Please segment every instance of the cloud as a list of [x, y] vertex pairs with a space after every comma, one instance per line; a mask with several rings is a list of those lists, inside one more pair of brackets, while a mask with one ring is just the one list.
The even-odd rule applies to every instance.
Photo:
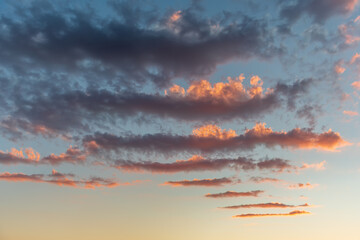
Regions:
[[[0, 62], [4, 65], [18, 67], [23, 73], [41, 69], [78, 74], [85, 71], [82, 76], [90, 76], [100, 81], [107, 77], [109, 81], [120, 86], [135, 83], [143, 83], [149, 80], [159, 86], [167, 85], [174, 78], [183, 77], [187, 78], [208, 75], [214, 71], [218, 65], [234, 60], [247, 60], [254, 57], [268, 59], [281, 54], [283, 50], [275, 45], [272, 32], [268, 27], [266, 21], [258, 20], [239, 14], [229, 19], [225, 13], [212, 18], [203, 18], [191, 8], [183, 10], [170, 17], [171, 24], [170, 28], [168, 18], [155, 9], [151, 12], [138, 8], [138, 4], [114, 3], [107, 7], [117, 11], [117, 17], [111, 14], [103, 15], [99, 14], [93, 9], [84, 10], [79, 8], [69, 7], [63, 7], [50, 3], [32, 2], [26, 5], [15, 5], [12, 18], [0, 17], [0, 24], [6, 27], [6, 34], [0, 35]], [[218, 31], [214, 32], [213, 25], [219, 25]]]
[[212, 198], [220, 198], [237, 197], [258, 197], [258, 195], [264, 193], [264, 191], [260, 190], [255, 190], [253, 191], [247, 192], [243, 192], [227, 191], [222, 193], [210, 194], [210, 193], [205, 195], [205, 197]]
[[250, 158], [240, 157], [232, 159], [233, 158], [206, 159], [197, 155], [195, 155], [187, 160], [177, 160], [176, 162], [168, 163], [164, 163], [148, 161], [137, 162], [128, 160], [117, 160], [112, 166], [120, 170], [128, 172], [146, 172], [157, 173], [161, 174], [182, 172], [205, 171], [217, 171], [228, 168], [228, 169], [243, 170], [245, 171], [258, 169], [263, 170], [271, 170], [277, 172], [281, 172], [285, 170], [291, 170], [296, 169], [296, 167], [288, 163], [290, 161], [278, 158], [268, 159], [257, 161]]
[[284, 181], [276, 178], [269, 178], [265, 177], [267, 178], [261, 177], [252, 177], [248, 180], [255, 183], [277, 183], [282, 182]]
[[325, 160], [319, 163], [315, 163], [311, 164], [305, 163], [299, 168], [301, 169], [310, 169], [321, 170], [325, 170], [325, 166], [326, 162]]
[[[0, 124], [2, 131], [14, 139], [19, 139], [28, 133], [34, 135], [41, 135], [46, 138], [61, 136], [69, 139], [69, 134], [74, 131], [77, 133], [88, 132], [95, 121], [98, 126], [120, 119], [124, 120], [133, 117], [147, 117], [170, 118], [189, 121], [202, 121], [210, 119], [219, 120], [230, 120], [235, 118], [248, 119], [253, 119], [282, 106], [284, 99], [290, 107], [295, 108], [296, 99], [306, 93], [312, 82], [310, 78], [289, 84], [278, 83], [274, 88], [263, 93], [261, 80], [258, 76], [254, 76], [250, 79], [251, 87], [247, 88], [242, 83], [243, 76], [241, 75], [236, 79], [229, 78], [229, 83], [218, 82], [213, 86], [206, 80], [191, 83], [187, 91], [176, 85], [170, 88], [165, 95], [158, 94], [150, 94], [131, 91], [123, 91], [117, 92], [96, 88], [89, 88], [85, 91], [70, 89], [65, 90], [54, 86], [48, 86], [49, 89], [40, 86], [46, 94], [39, 93], [32, 96], [34, 91], [29, 90], [21, 90], [29, 93], [17, 96], [15, 93], [9, 97], [9, 101], [13, 102], [9, 116], [1, 120]], [[34, 87], [33, 83], [29, 88]], [[16, 95], [16, 99], [11, 98]]]
[[357, 60], [358, 59], [360, 58], [360, 54], [359, 53], [355, 53], [352, 57], [349, 63], [352, 64], [354, 64]]
[[357, 116], [360, 114], [358, 112], [352, 111], [348, 111], [344, 110], [343, 113], [344, 114], [350, 116]]
[[360, 81], [356, 81], [351, 84], [351, 85], [354, 89], [359, 90], [360, 90]]
[[154, 151], [163, 153], [167, 153], [176, 151], [199, 152], [209, 152], [231, 150], [249, 150], [261, 145], [268, 147], [272, 147], [279, 146], [283, 148], [298, 149], [315, 149], [329, 151], [334, 151], [339, 148], [350, 144], [341, 137], [340, 134], [331, 130], [321, 133], [315, 133], [310, 129], [304, 129], [296, 128], [287, 132], [283, 131], [274, 131], [270, 128], [265, 127], [265, 123], [257, 123], [252, 129], [248, 129], [242, 134], [224, 139], [211, 135], [206, 137], [194, 135], [183, 136], [181, 135], [161, 134], [129, 135], [125, 137], [112, 135], [105, 133], [95, 133], [95, 135], [88, 135], [83, 138], [83, 144], [86, 148], [89, 143], [96, 144], [96, 150], [117, 150], [121, 149], [134, 150], [148, 152]]
[[58, 155], [53, 154], [53, 153], [40, 159], [40, 154], [31, 148], [27, 148], [23, 151], [22, 149], [18, 150], [14, 148], [11, 149], [11, 152], [4, 152], [0, 150], [0, 164], [12, 165], [21, 164], [27, 164], [38, 165], [43, 164], [58, 165], [62, 163], [80, 164], [85, 162], [88, 154], [82, 150], [77, 147], [70, 146], [65, 152]]
[[343, 74], [346, 70], [346, 69], [344, 66], [343, 68], [344, 62], [343, 60], [341, 60], [337, 61], [334, 65], [334, 72], [338, 74], [338, 75]]
[[248, 204], [238, 205], [222, 207], [221, 208], [228, 209], [232, 209], [249, 208], [291, 208], [302, 207], [306, 207], [311, 206], [306, 203], [301, 205], [290, 205], [282, 203], [274, 202], [271, 202], [269, 203]]
[[19, 164], [38, 164], [40, 159], [40, 154], [31, 148], [26, 148], [24, 151], [21, 149], [18, 150], [14, 148], [12, 148], [10, 152], [4, 152], [0, 150], [0, 164], [12, 165]]
[[241, 181], [239, 180], [235, 180], [228, 178], [224, 177], [224, 178], [202, 179], [185, 180], [179, 181], [168, 181], [163, 184], [164, 185], [170, 185], [174, 187], [184, 186], [185, 187], [195, 186], [212, 187], [218, 187], [223, 186], [229, 184], [233, 184], [238, 183]]
[[8, 172], [0, 173], [0, 180], [4, 181], [15, 182], [30, 182], [45, 183], [54, 184], [60, 186], [65, 186], [77, 188], [94, 189], [100, 187], [107, 187], [112, 188], [120, 185], [120, 183], [107, 179], [97, 177], [93, 177], [88, 179], [75, 180], [73, 179], [74, 175], [72, 174], [63, 174], [53, 170], [51, 174], [47, 175], [41, 174], [33, 174], [29, 175], [22, 173], [10, 173]]
[[196, 129], [194, 129], [192, 133], [193, 133], [193, 136], [207, 138], [215, 138], [224, 140], [225, 139], [229, 139], [233, 138], [237, 136], [234, 130], [229, 129], [228, 131], [224, 129], [223, 131], [220, 127], [219, 127], [215, 125], [206, 125]]
[[87, 154], [85, 153], [80, 149], [79, 148], [70, 146], [65, 153], [62, 153], [58, 155], [52, 154], [43, 158], [41, 161], [53, 165], [57, 165], [61, 163], [70, 163], [75, 164], [82, 163], [86, 160]]
[[288, 213], [281, 213], [263, 214], [243, 214], [232, 216], [235, 218], [242, 218], [259, 217], [264, 217], [281, 216], [293, 216], [307, 214], [311, 214], [310, 212], [304, 211], [296, 210]]
[[295, 2], [291, 2], [291, 4], [287, 5], [283, 5], [280, 11], [280, 16], [284, 19], [291, 23], [295, 22], [305, 14], [312, 18], [314, 22], [322, 23], [329, 18], [333, 16], [340, 15], [344, 15], [349, 13], [353, 11], [358, 0], [296, 0]]
[[296, 184], [292, 184], [288, 186], [288, 189], [312, 189], [318, 186], [318, 184], [302, 183], [298, 183]]

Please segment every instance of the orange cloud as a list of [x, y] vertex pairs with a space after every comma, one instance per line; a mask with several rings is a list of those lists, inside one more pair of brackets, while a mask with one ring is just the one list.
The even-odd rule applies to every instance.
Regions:
[[318, 184], [302, 183], [298, 183], [296, 184], [292, 184], [287, 187], [290, 189], [312, 189], [318, 186]]
[[45, 162], [49, 163], [53, 165], [57, 165], [65, 162], [75, 164], [79, 163], [83, 163], [86, 159], [86, 154], [81, 150], [79, 148], [70, 146], [65, 153], [62, 153], [58, 155], [52, 154], [48, 156], [43, 158], [42, 161]]
[[236, 215], [232, 217], [235, 218], [242, 218], [259, 217], [264, 217], [281, 216], [293, 216], [307, 214], [311, 214], [310, 212], [304, 211], [296, 210], [288, 213], [284, 213], [270, 214], [246, 214]]
[[[199, 100], [210, 99], [218, 101], [222, 101], [227, 103], [234, 102], [239, 102], [246, 101], [255, 97], [262, 97], [264, 91], [262, 87], [263, 83], [259, 76], [254, 76], [250, 78], [250, 87], [246, 88], [242, 83], [245, 78], [242, 74], [235, 78], [228, 77], [228, 82], [226, 83], [220, 82], [216, 83], [212, 86], [210, 82], [206, 80], [202, 80], [193, 82], [185, 92], [185, 89], [177, 85], [172, 86], [169, 90], [165, 90], [165, 94], [171, 97], [180, 98], [186, 98], [194, 100]], [[269, 94], [272, 89], [268, 89]]]
[[227, 209], [231, 209], [248, 208], [290, 208], [303, 207], [307, 207], [311, 206], [306, 203], [301, 205], [288, 205], [283, 203], [273, 202], [271, 202], [269, 203], [248, 204], [238, 205], [222, 207], [221, 208]]
[[185, 180], [179, 181], [169, 181], [164, 183], [163, 185], [170, 185], [174, 187], [182, 186], [186, 187], [193, 186], [214, 187], [217, 187], [222, 186], [228, 184], [234, 183], [238, 183], [240, 181], [235, 181], [229, 178], [224, 178], [202, 179]]
[[28, 182], [47, 183], [56, 185], [61, 186], [65, 186], [77, 188], [94, 189], [100, 187], [106, 187], [110, 188], [115, 187], [121, 185], [114, 181], [97, 177], [93, 177], [89, 179], [73, 180], [74, 174], [66, 174], [60, 173], [55, 170], [52, 170], [52, 173], [48, 175], [40, 174], [33, 174], [29, 175], [22, 173], [11, 173], [7, 172], [3, 173], [0, 173], [0, 180], [4, 181], [15, 182]]
[[311, 168], [317, 170], [324, 170], [325, 168], [326, 161], [325, 160], [319, 163], [309, 164], [305, 163], [299, 168], [302, 169], [309, 169]]
[[198, 137], [209, 138], [228, 139], [233, 138], [237, 136], [234, 130], [231, 129], [227, 130], [223, 130], [219, 127], [215, 125], [213, 125], [209, 124], [211, 125], [206, 125], [199, 128], [193, 130], [193, 135]]
[[9, 165], [12, 164], [17, 164], [21, 163], [26, 164], [38, 164], [40, 159], [40, 154], [33, 149], [31, 148], [27, 148], [23, 151], [22, 149], [17, 150], [16, 148], [12, 148], [10, 152], [4, 152], [0, 150], [0, 163]]
[[246, 131], [245, 135], [250, 139], [256, 140], [268, 146], [279, 145], [282, 147], [287, 147], [308, 149], [312, 149], [333, 150], [350, 144], [342, 139], [339, 133], [333, 132], [331, 129], [327, 132], [319, 134], [314, 133], [306, 129], [295, 128], [289, 132], [283, 132], [285, 131], [277, 132], [274, 131], [270, 128], [266, 128], [264, 123], [257, 123], [254, 128]]
[[352, 83], [351, 86], [357, 90], [360, 90], [360, 81], [356, 81]]
[[351, 33], [352, 27], [349, 28], [349, 27], [343, 24], [338, 27], [340, 28], [338, 28], [341, 34], [344, 38], [345, 39], [345, 43], [349, 45], [352, 44], [356, 43], [360, 41], [360, 37], [359, 36], [355, 36], [348, 32], [350, 31]]
[[358, 112], [352, 111], [343, 111], [343, 114], [350, 116], [357, 116], [360, 114]]
[[346, 68], [342, 66], [344, 62], [345, 61], [341, 60], [337, 62], [336, 62], [334, 66], [334, 70], [338, 75], [339, 73], [339, 75], [344, 73], [346, 70]]
[[233, 130], [226, 131], [213, 126], [213, 125], [195, 130], [195, 134], [202, 136], [200, 137], [196, 135], [183, 136], [168, 134], [148, 134], [143, 136], [139, 135], [128, 135], [124, 137], [120, 137], [110, 134], [105, 134], [97, 133], [93, 136], [88, 135], [83, 140], [83, 144], [86, 148], [90, 143], [96, 144], [98, 150], [115, 150], [124, 149], [129, 150], [167, 152], [179, 151], [196, 152], [212, 152], [216, 151], [252, 149], [259, 145], [263, 145], [267, 147], [272, 147], [279, 146], [283, 148], [316, 149], [330, 151], [339, 150], [337, 149], [351, 144], [344, 140], [338, 133], [331, 130], [321, 133], [315, 133], [310, 129], [304, 129], [296, 128], [288, 132], [282, 131], [274, 131], [270, 128], [265, 127], [265, 123], [257, 123], [252, 129], [246, 130], [244, 134], [237, 135]]
[[173, 22], [174, 22], [178, 21], [181, 17], [181, 11], [180, 10], [175, 12], [170, 16], [170, 21]]
[[360, 54], [359, 53], [355, 53], [352, 58], [351, 57], [350, 64], [351, 64], [355, 63], [358, 58], [360, 58]]
[[237, 197], [258, 197], [258, 195], [264, 193], [264, 191], [258, 190], [254, 190], [256, 191], [245, 192], [241, 192], [229, 191], [221, 193], [211, 194], [206, 194], [205, 197], [212, 198], [220, 198]]

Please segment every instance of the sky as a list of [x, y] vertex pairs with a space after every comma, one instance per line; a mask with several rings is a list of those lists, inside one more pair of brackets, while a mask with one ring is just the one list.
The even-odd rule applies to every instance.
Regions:
[[0, 240], [85, 240], [102, 239], [155, 240], [214, 239], [281, 240], [294, 239], [359, 240], [360, 161], [359, 110], [360, 86], [360, 5], [357, 0], [274, 0], [270, 1], [232, 0], [155, 1], [145, 0], [123, 1], [66, 1], [0, 0]]

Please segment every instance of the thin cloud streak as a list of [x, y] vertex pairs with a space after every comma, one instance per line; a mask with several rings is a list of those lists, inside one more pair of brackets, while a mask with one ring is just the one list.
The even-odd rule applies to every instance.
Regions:
[[275, 202], [271, 202], [269, 203], [265, 203], [251, 204], [235, 205], [231, 206], [221, 207], [219, 208], [228, 209], [233, 209], [250, 208], [292, 208], [303, 207], [307, 207], [311, 206], [306, 203], [301, 205], [290, 205], [282, 203]]
[[264, 193], [264, 191], [260, 190], [253, 190], [255, 191], [246, 192], [242, 192], [228, 191], [221, 193], [210, 194], [210, 193], [205, 195], [205, 197], [212, 198], [223, 198], [240, 197], [259, 197], [259, 195]]
[[262, 214], [242, 214], [233, 216], [233, 218], [245, 218], [262, 217], [279, 217], [294, 216], [307, 214], [311, 214], [310, 212], [304, 211], [297, 210], [287, 213], [280, 213]]

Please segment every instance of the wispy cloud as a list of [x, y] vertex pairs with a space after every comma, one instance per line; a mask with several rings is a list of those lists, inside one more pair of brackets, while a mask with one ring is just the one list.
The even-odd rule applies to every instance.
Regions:
[[311, 206], [306, 203], [301, 205], [290, 205], [282, 203], [274, 202], [269, 202], [271, 203], [267, 203], [249, 204], [236, 205], [223, 207], [220, 208], [228, 209], [232, 209], [247, 208], [292, 208], [303, 207], [307, 207]]
[[212, 198], [223, 198], [240, 197], [258, 197], [259, 195], [264, 193], [264, 191], [260, 190], [253, 190], [255, 191], [243, 192], [228, 191], [221, 193], [210, 194], [210, 193], [205, 195], [205, 197]]
[[298, 215], [311, 214], [310, 212], [304, 211], [296, 210], [288, 213], [277, 213], [259, 214], [242, 214], [233, 216], [233, 218], [243, 218], [260, 217], [268, 217], [285, 216], [294, 216]]
[[168, 181], [163, 184], [164, 185], [169, 185], [175, 187], [181, 186], [188, 187], [193, 186], [212, 187], [218, 187], [230, 184], [235, 184], [240, 182], [240, 180], [233, 179], [224, 177], [224, 178], [203, 179], [184, 180], [180, 181]]

